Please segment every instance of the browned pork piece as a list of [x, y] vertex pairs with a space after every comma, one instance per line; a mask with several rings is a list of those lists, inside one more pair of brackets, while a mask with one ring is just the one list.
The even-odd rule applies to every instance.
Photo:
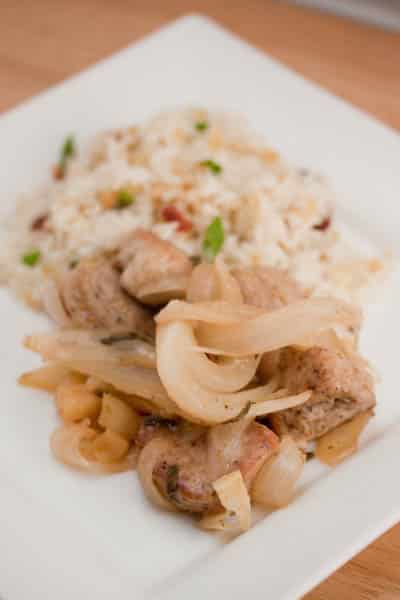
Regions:
[[182, 298], [185, 296], [187, 283], [192, 270], [192, 264], [187, 256], [170, 242], [162, 240], [152, 233], [139, 228], [125, 243], [121, 249], [117, 258], [117, 265], [122, 268], [121, 283], [122, 287], [130, 294], [146, 304], [154, 305], [163, 304], [172, 299]]
[[152, 317], [148, 311], [125, 293], [120, 285], [118, 273], [107, 259], [103, 258], [81, 260], [77, 267], [67, 273], [61, 283], [60, 292], [62, 301], [74, 325], [85, 328], [105, 328], [112, 331], [133, 332], [144, 335], [152, 335], [154, 331], [154, 325]]
[[277, 309], [294, 302], [305, 298], [305, 294], [296, 281], [284, 270], [266, 266], [254, 266], [256, 267], [239, 268], [234, 270], [233, 273], [239, 284], [245, 303], [269, 310]]
[[[212, 443], [210, 439], [212, 429], [207, 431], [198, 427], [190, 431], [190, 426], [169, 421], [163, 422], [152, 417], [147, 417], [137, 439], [139, 444], [148, 443], [155, 437], [162, 437], [168, 441], [161, 452], [153, 470], [153, 481], [162, 495], [179, 510], [194, 513], [202, 513], [213, 512], [222, 508], [212, 486], [212, 482], [219, 477], [239, 468], [246, 485], [249, 489], [258, 471], [266, 459], [277, 450], [279, 443], [277, 436], [264, 425], [254, 422], [248, 425], [242, 433], [235, 456], [232, 462], [227, 461], [222, 473], [214, 463], [219, 459], [210, 451]], [[220, 424], [219, 428], [226, 427]]]
[[[301, 443], [317, 438], [340, 424], [369, 409], [375, 405], [372, 377], [361, 362], [356, 358], [332, 349], [314, 347], [307, 350], [288, 348], [266, 354], [262, 357], [258, 374], [266, 381], [278, 374], [281, 387], [287, 388], [290, 394], [296, 394], [309, 389], [314, 390], [311, 398], [303, 405], [273, 414], [270, 419], [273, 428], [280, 436], [288, 432]], [[239, 283], [245, 302], [269, 310], [274, 310], [305, 298], [306, 294], [287, 272], [276, 268], [257, 266], [258, 267], [236, 269], [233, 273]]]
[[358, 414], [374, 407], [376, 403], [373, 378], [358, 358], [327, 348], [314, 347], [309, 349], [286, 348], [280, 352], [277, 367], [281, 385], [288, 389], [290, 393], [297, 393], [309, 389], [313, 391], [311, 398], [304, 405], [275, 413], [269, 417], [273, 428], [280, 436], [288, 432], [300, 442], [315, 439], [342, 423], [351, 419]]

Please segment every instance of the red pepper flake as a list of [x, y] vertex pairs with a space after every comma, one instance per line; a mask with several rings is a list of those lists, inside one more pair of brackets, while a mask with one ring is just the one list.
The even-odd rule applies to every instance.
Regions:
[[57, 164], [53, 166], [52, 171], [53, 178], [56, 180], [62, 180], [64, 177], [65, 173], [65, 169], [63, 168], [58, 164]]
[[46, 213], [36, 217], [32, 222], [30, 227], [32, 231], [40, 231], [44, 228], [48, 218], [48, 214]]
[[192, 222], [188, 219], [173, 205], [169, 205], [164, 207], [161, 212], [163, 219], [168, 222], [172, 222], [175, 221], [179, 223], [178, 231], [182, 232], [186, 232], [191, 230], [193, 226]]
[[331, 217], [329, 216], [327, 216], [319, 223], [313, 226], [314, 229], [320, 231], [324, 231], [328, 229], [330, 227], [331, 223]]

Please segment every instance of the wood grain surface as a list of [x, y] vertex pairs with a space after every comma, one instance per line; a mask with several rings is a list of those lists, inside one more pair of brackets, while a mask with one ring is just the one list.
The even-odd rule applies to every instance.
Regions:
[[[316, 82], [360, 107], [395, 128], [400, 129], [400, 35], [305, 9], [267, 0], [231, 0], [227, 10], [219, 0], [188, 1], [178, 0], [0, 0], [0, 111], [4, 111], [30, 96], [97, 61], [180, 15], [190, 12], [199, 12], [211, 16], [249, 41]], [[400, 600], [400, 524], [383, 536], [306, 596], [306, 600]]]

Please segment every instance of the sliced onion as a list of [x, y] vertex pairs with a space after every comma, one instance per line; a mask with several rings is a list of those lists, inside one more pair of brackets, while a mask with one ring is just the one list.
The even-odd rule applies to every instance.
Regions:
[[246, 386], [252, 380], [256, 373], [259, 361], [259, 357], [240, 358], [226, 359], [230, 362], [215, 363], [206, 356], [198, 352], [193, 352], [188, 363], [188, 367], [195, 379], [205, 387], [213, 391], [220, 392], [234, 392], [239, 390]]
[[205, 302], [217, 300], [223, 300], [235, 304], [239, 304], [243, 302], [242, 294], [238, 283], [234, 277], [230, 274], [221, 256], [218, 256], [213, 265], [204, 263], [197, 266], [192, 272], [187, 289], [187, 301], [193, 303]]
[[225, 509], [224, 513], [216, 515], [210, 515], [203, 517], [200, 523], [201, 527], [206, 529], [232, 531], [243, 532], [249, 529], [251, 525], [251, 509], [250, 498], [247, 489], [240, 471], [237, 470], [216, 480], [213, 484], [213, 486], [222, 505]]
[[68, 425], [62, 427], [58, 429], [52, 434], [50, 442], [51, 448], [54, 455], [59, 461], [71, 467], [88, 472], [99, 474], [104, 474], [115, 473], [134, 469], [137, 461], [137, 451], [134, 447], [123, 460], [117, 463], [113, 463], [105, 464], [88, 460], [82, 455], [81, 446], [86, 442], [94, 440], [97, 436], [97, 432], [89, 426], [89, 420], [85, 420], [78, 424]]
[[154, 438], [144, 447], [139, 456], [137, 467], [137, 472], [145, 493], [149, 500], [161, 508], [171, 511], [175, 511], [176, 509], [160, 492], [154, 482], [153, 475], [154, 468], [159, 462], [161, 457], [164, 453], [168, 453], [170, 446], [168, 440], [161, 438]]
[[156, 340], [157, 368], [162, 382], [166, 389], [169, 396], [187, 418], [205, 424], [216, 424], [236, 417], [247, 403], [238, 401], [233, 407], [226, 394], [212, 392], [208, 390], [196, 380], [188, 366], [191, 359], [191, 349], [196, 343], [190, 324], [183, 322], [173, 322], [168, 324], [157, 327]]
[[[154, 346], [149, 343], [137, 338], [113, 343], [108, 343], [114, 338], [106, 331], [65, 330], [51, 333], [37, 334], [27, 336], [24, 341], [24, 345], [31, 350], [40, 354], [44, 359], [60, 361], [69, 359], [78, 360], [101, 361], [119, 365], [136, 365], [148, 368], [155, 368], [156, 363]], [[106, 340], [107, 344], [100, 341]]]
[[230, 516], [225, 510], [220, 512], [206, 515], [200, 520], [199, 525], [202, 529], [213, 531], [225, 531], [229, 532], [233, 530], [234, 532], [236, 525], [236, 520], [234, 516]]
[[230, 273], [223, 260], [222, 256], [220, 254], [216, 259], [214, 265], [217, 277], [219, 290], [218, 295], [218, 299], [234, 304], [243, 304], [243, 296], [239, 285], [237, 281]]
[[[252, 320], [265, 314], [263, 310], [253, 306], [242, 304], [233, 304], [223, 301], [219, 301], [196, 303], [193, 304], [177, 300], [171, 302], [157, 315], [155, 319], [158, 324], [164, 324], [173, 321], [197, 321], [215, 325], [236, 325], [240, 324], [244, 321]], [[247, 354], [257, 354], [251, 352]]]
[[218, 287], [217, 274], [213, 265], [204, 263], [203, 263], [196, 266], [193, 270], [187, 288], [187, 301], [192, 303], [196, 302], [206, 302], [216, 300], [218, 297]]
[[110, 384], [103, 381], [96, 377], [89, 376], [85, 384], [85, 385], [90, 391], [115, 394], [122, 399], [135, 410], [144, 413], [154, 414], [163, 418], [167, 418], [175, 415], [175, 412], [165, 409], [149, 400], [139, 396], [122, 392]]
[[251, 418], [255, 418], [259, 416], [265, 416], [269, 414], [297, 406], [303, 404], [308, 401], [312, 394], [312, 392], [308, 391], [295, 395], [287, 396], [287, 390], [284, 390], [271, 395], [269, 398], [256, 404], [252, 404], [247, 413], [246, 412], [246, 417]]
[[83, 374], [95, 377], [104, 382], [127, 394], [134, 394], [150, 400], [155, 404], [170, 414], [176, 414], [175, 407], [168, 398], [155, 369], [135, 365], [125, 366], [129, 355], [122, 349], [118, 349], [96, 342], [93, 336], [100, 334], [79, 330], [74, 331], [70, 330], [51, 334], [39, 334], [30, 336], [25, 339], [25, 345], [32, 350], [41, 354], [43, 358], [57, 360], [60, 365]]
[[156, 339], [158, 372], [169, 397], [177, 405], [179, 412], [189, 420], [209, 425], [221, 423], [235, 418], [250, 404], [263, 401], [270, 392], [270, 384], [234, 393], [213, 392], [207, 388], [206, 382], [200, 382], [194, 377], [190, 367], [193, 356], [192, 350], [196, 343], [192, 329], [189, 323], [181, 322], [172, 322], [165, 325], [158, 325]]
[[41, 297], [43, 308], [48, 315], [55, 323], [61, 327], [72, 327], [72, 321], [65, 308], [61, 299], [57, 284], [52, 280], [48, 280], [41, 290]]
[[351, 420], [337, 427], [317, 440], [316, 445], [315, 456], [322, 462], [331, 466], [335, 466], [356, 451], [358, 447], [358, 441], [361, 434], [372, 416], [372, 412], [368, 411], [358, 415]]
[[251, 492], [251, 496], [254, 502], [266, 507], [277, 508], [285, 506], [294, 498], [295, 486], [302, 473], [305, 461], [305, 455], [299, 449], [291, 437], [287, 436], [282, 439], [278, 453], [266, 461], [258, 473], [253, 484]]
[[235, 463], [241, 455], [242, 451], [242, 440], [244, 432], [250, 424], [250, 420], [242, 418], [234, 422], [219, 425], [209, 428], [207, 438], [208, 471], [212, 480], [215, 480], [230, 471]]
[[130, 406], [141, 413], [147, 413], [156, 415], [165, 418], [172, 416], [170, 411], [161, 408], [149, 400], [139, 396], [122, 392], [110, 384], [105, 382], [94, 376], [89, 376], [84, 384], [90, 391], [115, 394], [126, 402]]
[[169, 398], [155, 370], [146, 369], [139, 367], [124, 367], [100, 361], [67, 360], [61, 363], [74, 371], [98, 378], [105, 382], [110, 384], [115, 388], [127, 394], [131, 394], [139, 396], [149, 400], [171, 415], [176, 414], [176, 408]]
[[122, 436], [118, 433], [108, 429], [100, 433], [92, 440], [86, 440], [82, 442], [80, 449], [82, 455], [90, 462], [94, 462], [108, 465], [119, 463], [127, 456], [129, 449], [129, 442]]
[[[189, 364], [191, 370], [196, 380], [213, 391], [224, 392], [232, 392], [237, 391], [246, 386], [254, 377], [258, 364], [258, 358], [252, 357], [241, 359], [225, 359], [224, 364], [216, 364], [203, 355], [199, 354], [193, 356]], [[211, 300], [215, 298], [234, 304], [241, 304], [243, 300], [239, 285], [236, 280], [229, 272], [221, 256], [218, 256], [214, 265], [199, 265], [192, 274], [191, 283], [188, 293], [188, 299], [192, 302], [202, 300]]]
[[50, 392], [54, 392], [58, 386], [67, 376], [71, 372], [68, 368], [62, 365], [56, 363], [54, 364], [48, 364], [32, 371], [24, 373], [18, 378], [18, 383], [24, 386], [44, 390]]
[[[246, 319], [243, 315], [241, 322], [221, 324], [222, 320], [218, 322], [215, 318], [215, 310], [204, 307], [200, 318], [200, 309], [196, 318], [206, 320], [210, 325], [203, 325], [197, 331], [200, 345], [207, 348], [209, 353], [222, 354], [230, 356], [246, 356], [268, 352], [290, 345], [294, 345], [312, 334], [339, 324], [358, 325], [360, 316], [358, 309], [340, 300], [320, 297], [307, 299], [270, 312], [264, 312], [261, 316]], [[182, 313], [187, 313], [185, 308]]]
[[156, 364], [155, 347], [153, 343], [142, 340], [138, 338], [127, 340], [123, 340], [116, 342], [112, 345], [112, 349], [119, 355], [119, 360], [121, 365], [134, 365], [156, 369]]

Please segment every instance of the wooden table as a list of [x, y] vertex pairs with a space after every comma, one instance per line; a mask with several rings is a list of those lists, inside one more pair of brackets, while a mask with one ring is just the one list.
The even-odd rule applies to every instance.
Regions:
[[[223, 9], [219, 0], [188, 1], [178, 0], [0, 0], [0, 111], [11, 107], [20, 101], [117, 50], [179, 15], [189, 12], [200, 12], [210, 15], [248, 40], [300, 72], [394, 127], [400, 129], [400, 35], [281, 3], [265, 0], [231, 0], [228, 11]], [[306, 600], [400, 600], [400, 524], [386, 534], [306, 596]]]

